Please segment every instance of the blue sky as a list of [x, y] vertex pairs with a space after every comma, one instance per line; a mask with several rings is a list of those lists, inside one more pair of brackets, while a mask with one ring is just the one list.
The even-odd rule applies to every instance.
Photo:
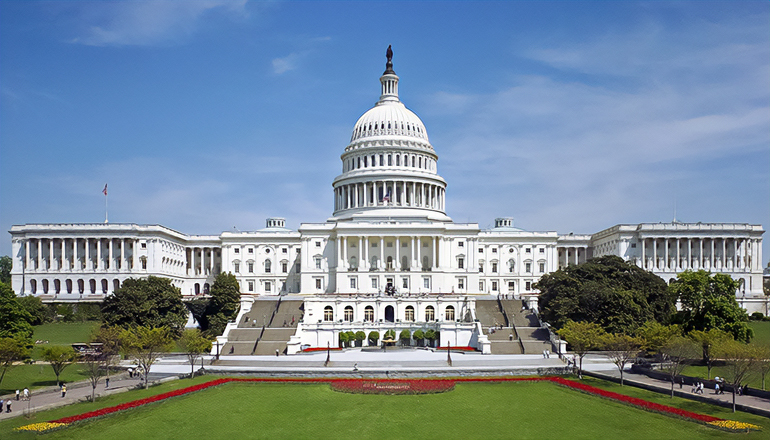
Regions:
[[[590, 233], [621, 223], [658, 222], [678, 221], [770, 223], [770, 2], [253, 2], [239, 1], [107, 2], [4, 1], [0, 1], [0, 228], [35, 222], [103, 222], [105, 206], [102, 188], [109, 183], [109, 221], [164, 225], [188, 234], [216, 234], [229, 229], [260, 230], [267, 216], [284, 216], [292, 229], [302, 222], [322, 222], [332, 214], [332, 180], [341, 170], [340, 158], [356, 119], [377, 101], [387, 45], [392, 44], [401, 100], [423, 119], [439, 159], [439, 173], [448, 181], [447, 212], [455, 221], [490, 226], [496, 216], [514, 216], [516, 225], [527, 230]], [[0, 241], [0, 254], [10, 254], [10, 237]], [[770, 257], [770, 237], [765, 237], [763, 262]]]

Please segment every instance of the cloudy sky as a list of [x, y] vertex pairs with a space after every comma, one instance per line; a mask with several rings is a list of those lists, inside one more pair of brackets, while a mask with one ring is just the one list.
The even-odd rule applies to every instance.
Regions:
[[[304, 222], [323, 222], [332, 214], [332, 180], [341, 170], [340, 157], [357, 118], [377, 101], [387, 45], [392, 44], [401, 100], [423, 119], [439, 158], [439, 172], [448, 182], [447, 209], [454, 221], [490, 226], [496, 216], [514, 216], [516, 225], [527, 230], [592, 233], [619, 223], [672, 222], [740, 222], [770, 226], [770, 2], [694, 2], [255, 2], [247, 1], [43, 2], [2, 0], [0, 4], [0, 228], [6, 232], [14, 224], [45, 222], [104, 222], [105, 212], [104, 184], [109, 184], [109, 222], [160, 224], [190, 234], [216, 234], [229, 229], [260, 230], [267, 216], [284, 216], [292, 229]], [[10, 235], [0, 241], [0, 255], [10, 254]], [[770, 258], [770, 236], [765, 237], [763, 262]]]

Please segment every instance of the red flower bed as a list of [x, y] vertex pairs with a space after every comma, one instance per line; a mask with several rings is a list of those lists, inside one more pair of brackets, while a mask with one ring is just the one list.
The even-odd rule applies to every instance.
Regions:
[[640, 408], [706, 423], [723, 420], [718, 418], [644, 400], [612, 392], [561, 377], [536, 377], [532, 378], [469, 378], [447, 379], [388, 379], [384, 380], [364, 379], [289, 378], [223, 378], [141, 399], [114, 406], [51, 421], [49, 423], [67, 424], [105, 415], [186, 394], [230, 382], [300, 383], [329, 383], [334, 390], [338, 391], [356, 393], [398, 394], [416, 394], [445, 392], [454, 388], [456, 382], [502, 382], [525, 381], [548, 381], [602, 397], [633, 405]]
[[302, 352], [311, 352], [328, 351], [326, 350], [333, 351], [341, 351], [342, 349], [343, 348], [335, 347], [330, 347], [332, 348], [326, 347], [310, 347], [303, 349]]
[[440, 379], [436, 380], [424, 379], [397, 379], [375, 380], [347, 379], [331, 380], [331, 388], [336, 391], [360, 394], [424, 394], [441, 393], [454, 389], [455, 383], [451, 380]]

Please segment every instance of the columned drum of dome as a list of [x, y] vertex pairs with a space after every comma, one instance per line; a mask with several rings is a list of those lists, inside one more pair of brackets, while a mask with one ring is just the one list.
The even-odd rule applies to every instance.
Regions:
[[438, 156], [429, 141], [426, 129], [420, 118], [404, 106], [398, 95], [398, 77], [392, 67], [392, 53], [389, 49], [386, 70], [380, 78], [381, 94], [378, 102], [358, 119], [354, 127], [350, 142], [341, 156], [343, 172], [333, 181], [334, 197], [334, 211], [332, 221], [379, 218], [420, 218], [437, 221], [452, 221], [445, 215], [445, 200], [446, 182], [437, 172]]

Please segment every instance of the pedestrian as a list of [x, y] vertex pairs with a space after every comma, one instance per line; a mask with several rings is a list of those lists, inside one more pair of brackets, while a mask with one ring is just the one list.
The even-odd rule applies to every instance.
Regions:
[[546, 350], [543, 350], [542, 355], [543, 353], [543, 358], [546, 358]]
[[63, 399], [66, 395], [67, 389], [66, 384], [63, 384], [61, 388], [61, 396]]
[[127, 370], [129, 374], [129, 377], [132, 378], [133, 378], [134, 372], [133, 368], [130, 368], [130, 366]]
[[[12, 401], [9, 397], [9, 399], [6, 399], [6, 412], [9, 413], [11, 412], [11, 409]], [[2, 410], [0, 407], [0, 411]]]
[[353, 371], [358, 371], [357, 363], [355, 363], [354, 366]]
[[679, 386], [680, 384], [680, 389], [682, 389], [684, 384], [684, 378], [682, 377], [680, 377], [680, 381]]
[[717, 382], [715, 382], [715, 393], [713, 394], [719, 394], [720, 388], [719, 383]]
[[18, 402], [20, 399], [20, 391], [18, 388], [15, 393], [15, 397]]
[[29, 400], [30, 394], [29, 389], [25, 387], [23, 391], [23, 396], [24, 400]]
[[277, 348], [275, 351], [275, 356], [278, 357], [279, 355], [279, 351]]
[[108, 376], [105, 380], [105, 384], [106, 384], [105, 388], [109, 388], [110, 379]]
[[740, 397], [742, 394], [742, 386], [738, 386], [737, 389], [737, 393]]

